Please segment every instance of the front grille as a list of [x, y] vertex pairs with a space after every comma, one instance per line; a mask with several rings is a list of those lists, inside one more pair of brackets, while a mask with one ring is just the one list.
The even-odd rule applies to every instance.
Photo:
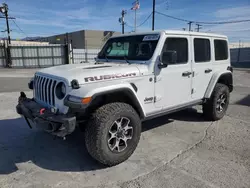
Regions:
[[57, 80], [50, 78], [38, 75], [36, 75], [34, 79], [34, 93], [35, 99], [40, 101], [41, 102], [45, 103], [51, 106], [55, 106], [55, 89], [57, 82]]

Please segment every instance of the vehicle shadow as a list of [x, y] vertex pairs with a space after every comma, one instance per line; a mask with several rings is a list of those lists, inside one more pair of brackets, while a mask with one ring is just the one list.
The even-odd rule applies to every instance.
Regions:
[[0, 122], [0, 174], [8, 174], [16, 171], [17, 169], [16, 164], [29, 161], [42, 168], [51, 170], [56, 171], [89, 171], [97, 169], [101, 169], [105, 167], [97, 163], [88, 155], [84, 142], [83, 133], [79, 130], [68, 136], [66, 140], [54, 137], [47, 133], [35, 128], [32, 130], [28, 128], [25, 121], [21, 118], [14, 119], [2, 120]]
[[168, 115], [169, 119], [177, 120], [181, 121], [196, 122], [206, 122], [209, 121], [205, 119], [203, 115], [203, 113], [199, 112], [197, 109], [193, 108], [187, 108], [187, 109], [171, 114]]
[[240, 100], [234, 103], [236, 104], [250, 107], [250, 95], [247, 95], [247, 96]]
[[[35, 128], [31, 130], [26, 124], [23, 118], [12, 119], [0, 120], [0, 174], [9, 174], [18, 170], [16, 164], [26, 162], [30, 162], [44, 169], [55, 171], [77, 172], [84, 171], [91, 171], [105, 168], [105, 166], [101, 165], [91, 158], [87, 152], [84, 142], [83, 132], [79, 130], [68, 136], [66, 140], [56, 138], [47, 133]], [[142, 129], [143, 132], [151, 130], [163, 125], [170, 123], [176, 119], [186, 121], [200, 121], [200, 115], [191, 110], [190, 112], [179, 112], [171, 115], [159, 117], [149, 121], [144, 122]], [[187, 118], [190, 116], [195, 116], [192, 118]]]

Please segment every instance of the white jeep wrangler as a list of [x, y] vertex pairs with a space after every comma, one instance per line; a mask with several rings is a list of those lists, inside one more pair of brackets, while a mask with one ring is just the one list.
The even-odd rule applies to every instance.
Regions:
[[230, 55], [228, 47], [228, 40], [226, 36], [204, 33], [166, 30], [142, 33], [136, 33], [109, 38], [98, 55], [95, 62], [84, 64], [72, 64], [46, 68], [36, 72], [34, 77], [29, 84], [30, 89], [33, 89], [34, 98], [28, 99], [22, 91], [16, 109], [19, 114], [23, 115], [30, 127], [30, 121], [52, 134], [63, 138], [74, 131], [77, 126], [84, 126], [85, 139], [87, 149], [91, 156], [99, 162], [108, 166], [116, 165], [128, 159], [136, 148], [140, 138], [142, 121], [173, 112], [198, 104], [203, 105], [204, 116], [212, 121], [219, 120], [224, 116], [229, 104], [229, 94], [233, 89], [232, 67], [230, 65]]

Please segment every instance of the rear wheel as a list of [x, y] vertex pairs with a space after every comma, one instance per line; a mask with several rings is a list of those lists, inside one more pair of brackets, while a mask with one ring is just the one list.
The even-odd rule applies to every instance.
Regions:
[[220, 83], [217, 83], [212, 94], [212, 95], [208, 101], [204, 104], [203, 105], [203, 113], [205, 117], [209, 120], [215, 121], [221, 119], [226, 113], [229, 103], [230, 95], [228, 86], [225, 85]]
[[118, 164], [128, 159], [132, 154], [136, 148], [140, 138], [141, 130], [141, 122], [139, 117], [137, 113], [133, 108], [133, 107], [125, 103], [109, 103], [97, 109], [92, 115], [90, 119], [86, 128], [85, 136], [86, 146], [89, 153], [92, 157], [101, 163], [108, 166], [113, 166]]

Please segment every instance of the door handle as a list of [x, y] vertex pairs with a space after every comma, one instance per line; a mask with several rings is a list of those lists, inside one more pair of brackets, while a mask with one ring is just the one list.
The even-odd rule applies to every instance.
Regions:
[[184, 77], [188, 76], [192, 74], [192, 72], [186, 71], [187, 72], [183, 72], [182, 75]]
[[206, 68], [205, 73], [209, 73], [212, 72], [212, 69], [207, 69]]

